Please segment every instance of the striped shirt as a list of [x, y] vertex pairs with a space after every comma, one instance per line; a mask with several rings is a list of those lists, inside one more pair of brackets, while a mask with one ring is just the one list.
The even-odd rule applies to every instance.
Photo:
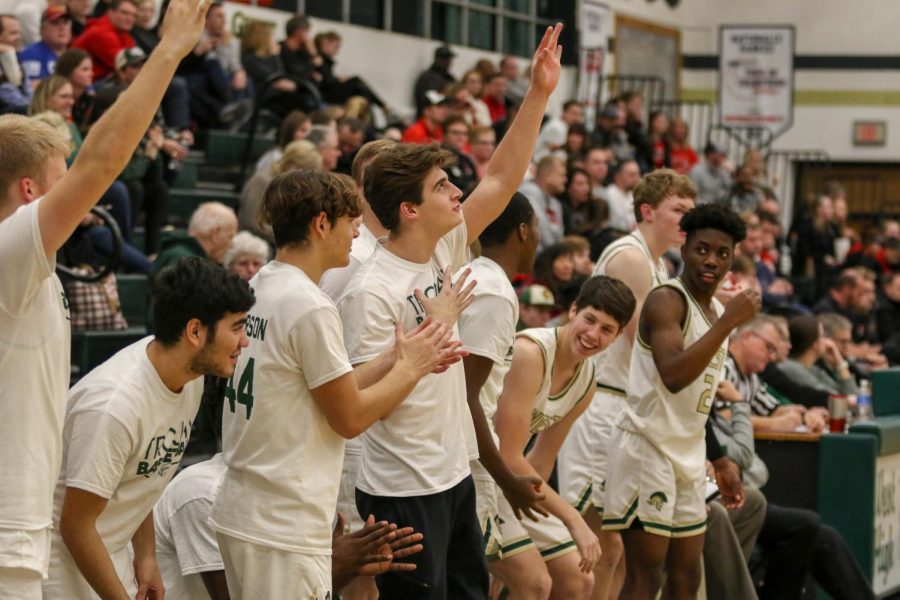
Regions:
[[[741, 395], [744, 400], [749, 402], [754, 416], [770, 416], [780, 405], [779, 400], [770, 393], [765, 383], [760, 380], [756, 373], [745, 375], [738, 369], [733, 356], [729, 353], [724, 364], [723, 380], [730, 381]], [[715, 408], [719, 409], [727, 407], [726, 403], [717, 399]]]

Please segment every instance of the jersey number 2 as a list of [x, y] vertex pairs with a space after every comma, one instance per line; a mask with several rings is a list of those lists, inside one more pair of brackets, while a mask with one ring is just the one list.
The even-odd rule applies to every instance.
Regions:
[[253, 395], [254, 359], [250, 357], [240, 377], [237, 391], [234, 387], [234, 374], [228, 379], [225, 391], [225, 396], [228, 400], [230, 409], [233, 414], [236, 410], [236, 403], [241, 404], [246, 406], [246, 419], [250, 418], [254, 400]]
[[704, 383], [710, 387], [702, 391], [700, 395], [697, 411], [704, 414], [708, 414], [711, 412], [713, 396], [713, 391], [712, 387], [715, 381], [715, 375], [711, 373], [707, 373], [704, 378]]

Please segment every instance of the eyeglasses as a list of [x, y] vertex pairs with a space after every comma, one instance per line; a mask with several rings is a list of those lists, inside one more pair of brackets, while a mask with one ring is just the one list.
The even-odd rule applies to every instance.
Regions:
[[778, 347], [772, 342], [760, 334], [756, 332], [751, 331], [750, 334], [756, 337], [764, 342], [766, 346], [767, 351], [770, 356], [777, 356], [778, 352]]

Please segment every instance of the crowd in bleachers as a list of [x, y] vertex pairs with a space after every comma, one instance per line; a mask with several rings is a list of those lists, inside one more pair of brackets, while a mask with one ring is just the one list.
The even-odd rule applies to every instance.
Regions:
[[[258, 215], [268, 186], [279, 176], [301, 169], [351, 175], [361, 185], [356, 158], [368, 143], [439, 144], [456, 159], [445, 167], [450, 182], [467, 197], [485, 177], [493, 152], [515, 118], [529, 84], [528, 67], [512, 56], [460, 66], [451, 47], [442, 44], [409, 93], [416, 112], [405, 119], [379, 95], [378, 82], [337, 75], [342, 36], [299, 15], [288, 20], [283, 32], [262, 21], [247, 21], [239, 37], [228, 31], [223, 6], [213, 1], [199, 43], [181, 62], [140, 144], [100, 200], [119, 235], [98, 215], [88, 215], [59, 252], [58, 262], [77, 271], [62, 278], [71, 304], [73, 330], [104, 330], [153, 327], [143, 287], [125, 296], [114, 280], [143, 274], [148, 280], [186, 256], [207, 258], [248, 281], [271, 259], [276, 238]], [[693, 149], [688, 124], [680, 115], [646, 106], [641, 92], [626, 90], [597, 109], [596, 124], [585, 123], [583, 103], [568, 99], [559, 114], [545, 117], [528, 171], [518, 189], [533, 208], [541, 238], [533, 271], [516, 275], [520, 329], [566, 323], [570, 307], [606, 247], [639, 228], [634, 192], [648, 174], [663, 169], [688, 177], [696, 189], [696, 204], [721, 204], [739, 213], [747, 229], [724, 285], [723, 298], [747, 289], [760, 293], [766, 318], [737, 334], [712, 419], [730, 457], [761, 487], [769, 476], [739, 429], [745, 423], [758, 432], [826, 431], [828, 396], [856, 394], [875, 371], [900, 362], [900, 223], [892, 219], [860, 224], [849, 211], [847, 194], [839, 182], [828, 182], [810, 202], [787, 212], [766, 169], [764, 152], [750, 148], [737, 161], [714, 143]], [[134, 81], [160, 41], [154, 0], [50, 0], [45, 11], [0, 15], [0, 113], [23, 113], [57, 128], [70, 143], [69, 166], [75, 161], [86, 135]], [[233, 179], [239, 164], [226, 165], [224, 172], [240, 193], [234, 204], [210, 200], [196, 203], [188, 221], [172, 213], [170, 202], [186, 163], [202, 161], [195, 149], [218, 129], [246, 135], [254, 108], [261, 113], [254, 134], [271, 141], [241, 182]], [[839, 536], [809, 515], [784, 512], [777, 517], [794, 523], [807, 518], [817, 533], [785, 543], [786, 527], [770, 523], [758, 542], [783, 563], [783, 573], [773, 567], [766, 582], [773, 597], [794, 597], [807, 572], [834, 594], [858, 584], [855, 570], [829, 574], [829, 562], [851, 561]], [[203, 404], [192, 440], [193, 461], [209, 457], [221, 442], [216, 424], [222, 408]], [[671, 277], [684, 266], [677, 248], [662, 255]], [[84, 282], [111, 261], [117, 263], [116, 273], [97, 282]]]

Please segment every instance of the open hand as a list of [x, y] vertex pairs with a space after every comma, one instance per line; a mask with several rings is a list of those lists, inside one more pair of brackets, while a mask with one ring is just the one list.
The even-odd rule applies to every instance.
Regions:
[[548, 27], [533, 57], [531, 72], [531, 88], [548, 96], [552, 94], [558, 82], [561, 70], [561, 60], [562, 46], [557, 43], [562, 29], [562, 23], [557, 23], [555, 27]]
[[415, 289], [414, 294], [419, 303], [423, 306], [425, 312], [436, 320], [452, 328], [456, 322], [460, 314], [470, 305], [474, 298], [473, 291], [477, 282], [473, 280], [466, 286], [466, 282], [472, 270], [468, 268], [453, 282], [451, 268], [446, 268], [443, 275], [443, 285], [437, 296], [430, 298], [426, 297], [421, 289]]
[[205, 24], [205, 16], [211, 4], [210, 0], [171, 0], [162, 25], [162, 36], [159, 46], [170, 50], [180, 58], [184, 57], [196, 47]]

